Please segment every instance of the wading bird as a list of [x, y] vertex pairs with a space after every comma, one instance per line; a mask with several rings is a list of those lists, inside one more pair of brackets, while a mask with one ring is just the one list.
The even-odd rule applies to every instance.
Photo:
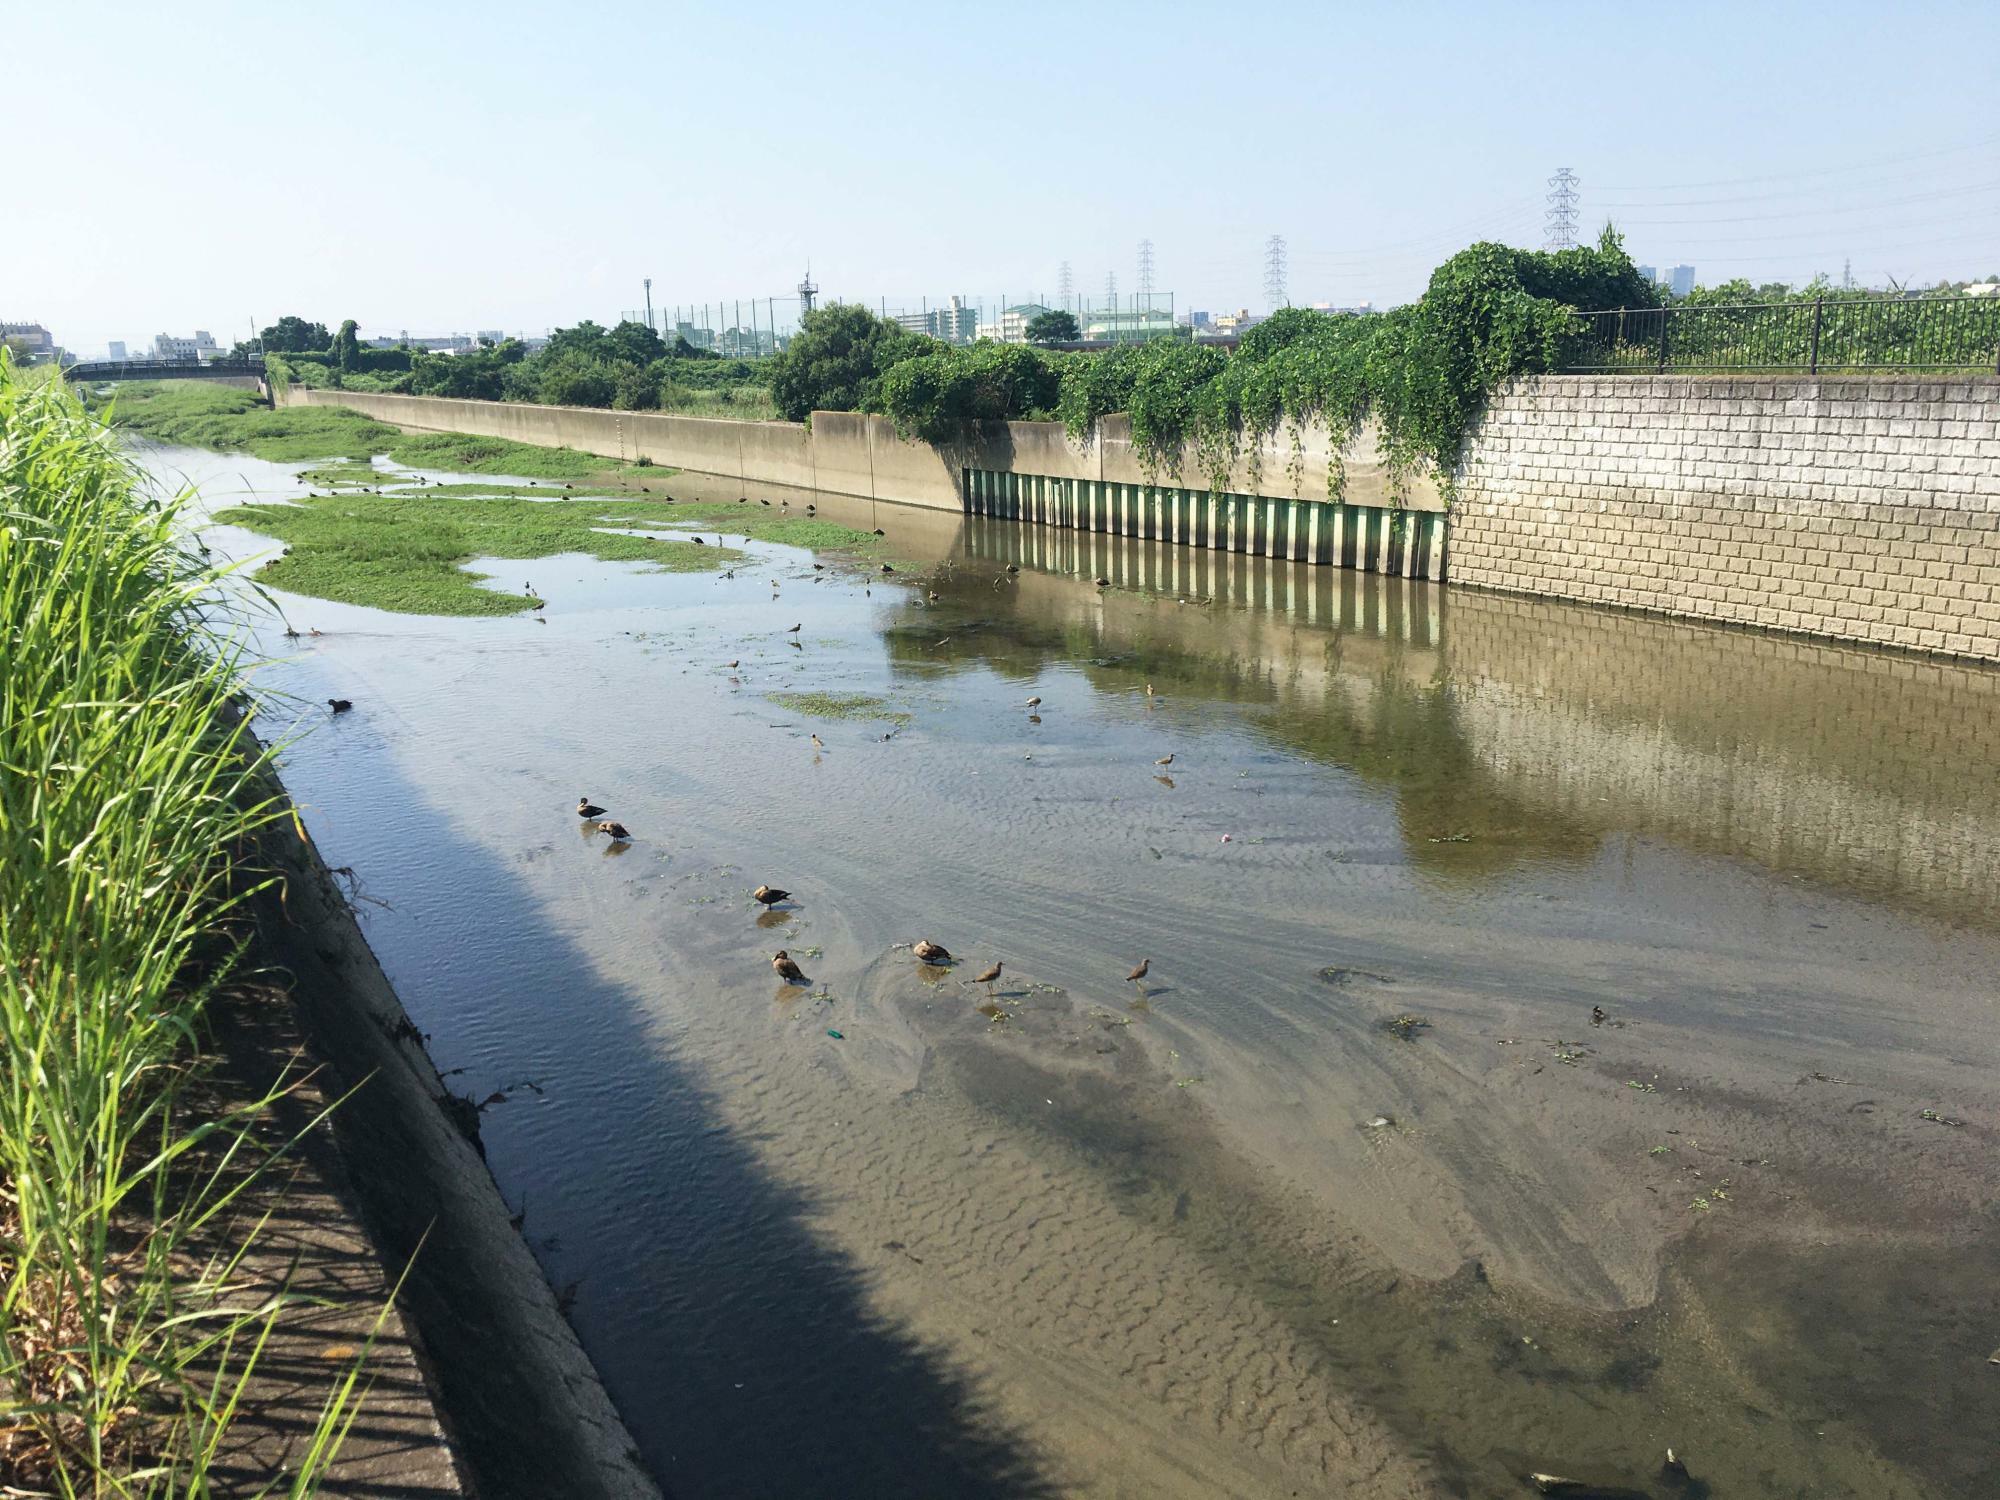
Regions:
[[996, 961], [993, 965], [975, 977], [972, 982], [989, 986], [1001, 977], [1003, 966], [1002, 961]]
[[605, 809], [590, 802], [587, 796], [580, 796], [577, 811], [579, 817], [586, 819], [600, 818], [604, 814]]
[[1029, 698], [1026, 702], [1026, 706], [1030, 708], [1038, 708], [1044, 700], [1038, 695]]
[[797, 634], [802, 628], [802, 621], [791, 626], [786, 633], [791, 634]]
[[948, 963], [952, 956], [946, 948], [926, 938], [918, 940], [913, 946], [914, 955], [926, 963]]
[[779, 977], [788, 983], [796, 983], [805, 982], [805, 977], [799, 966], [789, 955], [787, 951], [780, 949], [772, 959], [772, 967]]
[[754, 899], [768, 908], [788, 899], [791, 895], [790, 891], [761, 884], [752, 893]]
[[1174, 753], [1169, 753], [1167, 756], [1157, 759], [1155, 764], [1162, 767], [1172, 766], [1175, 758]]
[[825, 747], [819, 736], [815, 733], [811, 733], [809, 737], [812, 744], [815, 750], [823, 750]]
[[1127, 975], [1127, 982], [1141, 982], [1148, 976], [1151, 958], [1141, 959], [1139, 964]]

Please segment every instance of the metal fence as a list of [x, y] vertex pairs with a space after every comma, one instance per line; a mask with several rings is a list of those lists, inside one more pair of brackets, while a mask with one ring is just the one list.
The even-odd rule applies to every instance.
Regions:
[[[1025, 338], [1025, 325], [1038, 311], [1066, 310], [1076, 317], [1083, 339], [1109, 343], [1136, 342], [1172, 334], [1177, 319], [1173, 293], [1149, 293], [1096, 297], [1006, 296], [947, 296], [900, 299], [848, 297], [820, 290], [814, 304], [823, 307], [839, 302], [856, 302], [886, 319], [953, 344], [967, 344], [983, 336], [1018, 342]], [[753, 358], [781, 350], [797, 332], [803, 305], [800, 297], [779, 295], [700, 302], [655, 301], [650, 323], [669, 342], [677, 334], [695, 347], [734, 358]], [[642, 323], [649, 318], [645, 309], [623, 311], [620, 317]]]
[[1876, 369], [2000, 371], [2000, 297], [1828, 298], [1784, 303], [1627, 309], [1578, 314], [1580, 328], [1562, 368], [1569, 372], [1616, 371], [1698, 372], [1804, 370], [1813, 373]]

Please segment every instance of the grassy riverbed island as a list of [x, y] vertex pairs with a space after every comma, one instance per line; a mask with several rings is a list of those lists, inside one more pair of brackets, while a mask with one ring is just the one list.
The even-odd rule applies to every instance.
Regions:
[[[187, 546], [177, 503], [149, 500], [111, 438], [58, 383], [33, 378], [0, 357], [0, 856], [0, 1490], [66, 1496], [205, 1495], [282, 1299], [245, 1291], [242, 1266], [253, 1231], [243, 1210], [267, 1098], [219, 1104], [206, 1013], [237, 977], [244, 904], [261, 880], [242, 858], [258, 829], [283, 816], [265, 751], [237, 727], [241, 638], [213, 602], [212, 578]], [[341, 1417], [334, 1399], [314, 1441], [299, 1443], [290, 1494], [313, 1491]]]
[[[288, 550], [257, 569], [257, 582], [292, 593], [401, 612], [443, 615], [506, 615], [534, 609], [537, 601], [527, 593], [480, 587], [487, 575], [468, 571], [464, 564], [482, 556], [527, 561], [569, 552], [649, 565], [656, 571], [700, 572], [732, 567], [746, 560], [743, 551], [722, 541], [722, 532], [804, 547], [862, 550], [877, 543], [873, 535], [811, 518], [751, 516], [735, 506], [642, 501], [621, 497], [535, 499], [519, 488], [487, 491], [469, 483], [357, 494], [347, 486], [294, 503], [241, 506], [218, 512], [216, 519], [283, 541]], [[313, 471], [320, 483], [332, 476], [327, 468]]]

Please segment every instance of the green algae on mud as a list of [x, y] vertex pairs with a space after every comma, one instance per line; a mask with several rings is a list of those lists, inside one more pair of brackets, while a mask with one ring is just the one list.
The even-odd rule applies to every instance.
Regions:
[[816, 718], [842, 720], [868, 720], [906, 724], [912, 720], [909, 712], [889, 707], [887, 700], [879, 696], [862, 693], [805, 692], [776, 692], [765, 695], [768, 701], [779, 707]]
[[505, 615], [533, 608], [530, 596], [481, 588], [482, 576], [466, 570], [464, 564], [479, 556], [529, 560], [565, 553], [586, 553], [606, 561], [644, 562], [663, 572], [708, 572], [742, 560], [744, 553], [728, 548], [667, 541], [604, 528], [619, 526], [660, 527], [670, 523], [667, 505], [614, 499], [438, 498], [419, 492], [403, 494], [331, 494], [289, 503], [229, 507], [214, 519], [276, 538], [291, 549], [256, 572], [258, 583], [298, 594], [406, 613], [449, 615]]
[[794, 546], [857, 549], [877, 541], [871, 534], [807, 518], [746, 516], [730, 507], [694, 506], [622, 496], [576, 497], [533, 489], [450, 485], [360, 493], [349, 487], [291, 502], [230, 507], [213, 518], [282, 541], [289, 550], [258, 569], [257, 583], [288, 592], [404, 613], [468, 616], [514, 614], [534, 607], [531, 597], [482, 587], [483, 576], [463, 566], [478, 556], [528, 560], [564, 553], [585, 553], [606, 561], [646, 563], [659, 572], [711, 572], [746, 561], [746, 553], [729, 546], [633, 535], [611, 528], [684, 529], [722, 511], [735, 534]]

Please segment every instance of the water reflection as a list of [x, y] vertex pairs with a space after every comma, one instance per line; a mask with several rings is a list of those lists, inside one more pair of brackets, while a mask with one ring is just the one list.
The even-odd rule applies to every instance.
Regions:
[[[2000, 807], [1989, 794], [2000, 762], [2000, 674], [1980, 669], [1237, 555], [968, 517], [953, 568], [937, 586], [978, 625], [942, 635], [934, 612], [909, 610], [882, 632], [892, 661], [907, 675], [985, 668], [1026, 683], [1054, 663], [1073, 662], [1104, 692], [1129, 692], [1151, 681], [1161, 693], [1253, 707], [1252, 723], [1278, 748], [1347, 770], [1392, 793], [1410, 862], [1445, 879], [1469, 879], [1549, 860], [1584, 860], [1608, 833], [1642, 833], [1972, 922], [2000, 913]], [[1098, 576], [1112, 587], [1083, 593], [1072, 580]]]

